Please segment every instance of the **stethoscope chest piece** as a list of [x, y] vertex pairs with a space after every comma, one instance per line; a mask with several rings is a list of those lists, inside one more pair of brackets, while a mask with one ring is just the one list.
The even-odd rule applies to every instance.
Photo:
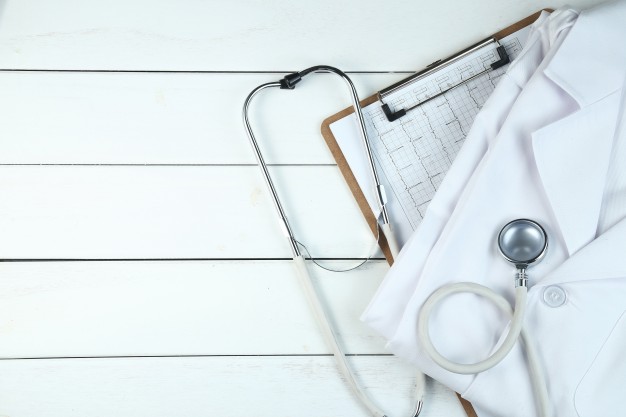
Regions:
[[501, 230], [498, 236], [498, 247], [500, 252], [506, 260], [514, 264], [518, 270], [516, 281], [516, 286], [526, 286], [526, 277], [525, 270], [529, 265], [541, 260], [545, 254], [548, 241], [546, 232], [537, 222], [527, 219], [516, 219], [506, 224]]
[[[523, 327], [527, 296], [527, 283], [526, 268], [542, 259], [546, 252], [548, 241], [546, 232], [537, 222], [527, 219], [516, 219], [504, 225], [497, 237], [498, 248], [503, 257], [517, 267], [514, 293], [515, 301], [513, 309], [508, 299], [488, 288], [475, 282], [455, 282], [443, 285], [429, 296], [418, 313], [418, 335], [424, 350], [435, 363], [448, 371], [460, 374], [478, 374], [494, 367], [504, 359], [515, 345], [521, 335], [526, 346], [531, 378], [535, 387], [542, 416], [548, 416], [547, 390], [540, 371], [533, 345], [528, 343], [527, 334], [522, 331]], [[492, 302], [502, 311], [512, 315], [508, 332], [502, 341], [492, 354], [485, 359], [475, 363], [460, 363], [447, 359], [433, 345], [429, 332], [429, 318], [434, 307], [444, 298], [454, 293], [471, 293], [484, 297]]]

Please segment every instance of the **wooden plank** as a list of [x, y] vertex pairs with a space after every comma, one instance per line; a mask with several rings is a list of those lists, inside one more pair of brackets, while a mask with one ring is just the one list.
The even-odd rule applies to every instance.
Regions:
[[[273, 205], [258, 168], [254, 166], [27, 166], [0, 166], [0, 254], [0, 258], [108, 259], [149, 258], [288, 258], [292, 255], [286, 239], [281, 233]], [[314, 256], [344, 258], [365, 257], [370, 254], [375, 243], [337, 168], [333, 166], [284, 166], [271, 169], [296, 236], [308, 246]]]
[[[246, 415], [284, 417], [368, 416], [338, 375], [331, 357], [234, 357], [38, 360], [0, 361], [0, 415], [25, 417], [69, 417], [73, 416], [88, 417], [112, 416], [121, 417], [169, 417], [173, 416], [202, 417], [213, 415], [238, 417]], [[408, 416], [412, 410], [413, 369], [392, 357], [357, 357], [349, 359], [357, 370], [357, 376], [373, 400], [391, 416]], [[427, 400], [422, 417], [464, 417], [463, 412], [453, 393], [439, 385], [430, 383], [427, 388]]]
[[[347, 70], [368, 71], [411, 70], [424, 66], [438, 58], [449, 55], [542, 8], [564, 5], [565, 0], [533, 2], [505, 2], [494, 0], [475, 2], [442, 1], [434, 2], [401, 1], [386, 5], [376, 2], [319, 0], [313, 3], [295, 3], [291, 1], [214, 3], [188, 0], [174, 3], [164, 0], [113, 0], [106, 2], [90, 0], [77, 3], [71, 0], [56, 1], [21, 0], [4, 2], [0, 32], [0, 64], [2, 68], [142, 70], [286, 71], [299, 69], [318, 63], [328, 63]], [[595, 4], [600, 0], [569, 0], [569, 5], [580, 7]]]
[[[326, 346], [298, 282], [296, 272], [291, 261], [248, 261], [174, 262], [82, 262], [0, 263], [2, 293], [0, 300], [0, 358], [190, 355], [256, 355], [329, 354], [330, 350]], [[383, 339], [361, 322], [359, 318], [388, 268], [384, 261], [372, 261], [359, 269], [341, 274], [329, 272], [309, 265], [319, 291], [347, 353], [356, 354], [386, 353]], [[337, 268], [347, 268], [355, 263], [346, 261], [325, 264]]]
[[[246, 96], [259, 84], [277, 80], [285, 74], [216, 74], [1, 72], [0, 80], [0, 164], [256, 164], [243, 125], [241, 111]], [[250, 117], [267, 162], [271, 164], [335, 164], [320, 134], [321, 121], [329, 115], [351, 104], [347, 88], [339, 77], [322, 73], [302, 82], [296, 91], [272, 90], [258, 96], [251, 105]], [[355, 74], [351, 76], [362, 96], [368, 95], [402, 78], [404, 74]]]

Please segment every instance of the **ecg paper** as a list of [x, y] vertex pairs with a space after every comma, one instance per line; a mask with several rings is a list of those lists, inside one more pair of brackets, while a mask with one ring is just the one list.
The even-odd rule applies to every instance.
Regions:
[[[400, 245], [404, 244], [423, 218], [426, 209], [463, 143], [476, 115], [508, 67], [507, 65], [478, 76], [406, 113], [406, 115], [390, 123], [381, 108], [381, 102], [377, 101], [363, 109], [366, 126], [378, 173], [389, 200], [387, 205]], [[490, 67], [491, 63], [499, 59], [494, 45], [492, 48], [483, 48], [429, 75], [410, 84], [383, 99], [393, 111], [409, 107], [450, 88]], [[372, 178], [363, 144], [358, 132], [355, 114], [351, 115], [331, 124], [330, 128], [373, 212], [379, 213]], [[500, 40], [512, 61], [518, 56], [527, 37], [529, 28], [525, 28]]]

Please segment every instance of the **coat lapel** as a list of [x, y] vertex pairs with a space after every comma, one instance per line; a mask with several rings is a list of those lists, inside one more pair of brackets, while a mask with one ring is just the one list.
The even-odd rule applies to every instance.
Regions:
[[620, 95], [616, 93], [578, 111], [533, 133], [532, 144], [538, 171], [547, 197], [556, 218], [569, 254], [573, 254], [595, 238], [604, 189], [605, 178], [608, 168], [619, 107]]
[[626, 34], [626, 2], [622, 1], [587, 10], [581, 13], [556, 54], [544, 71], [545, 75], [558, 85], [578, 102], [581, 108], [588, 106], [611, 94], [622, 86], [624, 78], [624, 70], [626, 66], [626, 49], [623, 45]]
[[[533, 133], [532, 144], [539, 174], [547, 196], [566, 244], [568, 253], [572, 255], [595, 238], [604, 190], [604, 185], [620, 109], [623, 105], [621, 91], [623, 86], [626, 66], [626, 49], [621, 47], [621, 42], [626, 36], [626, 2], [619, 2], [611, 6], [588, 10], [580, 15], [554, 57], [544, 70], [544, 74], [577, 102], [580, 108], [572, 114], [538, 130]], [[600, 27], [596, 25], [598, 21], [607, 22]]]

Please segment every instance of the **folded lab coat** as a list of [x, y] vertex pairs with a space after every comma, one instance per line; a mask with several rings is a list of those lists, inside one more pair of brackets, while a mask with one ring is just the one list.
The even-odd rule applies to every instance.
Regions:
[[[457, 391], [473, 403], [480, 416], [532, 416], [537, 414], [523, 349], [518, 344], [503, 362], [481, 375], [457, 375], [439, 368], [424, 352], [417, 337], [417, 315], [429, 294], [444, 284], [465, 281], [480, 282], [513, 301], [513, 267], [498, 255], [496, 236], [503, 225], [516, 218], [536, 219], [548, 232], [548, 250], [543, 261], [529, 269], [529, 294], [525, 326], [538, 352], [556, 416], [625, 416], [626, 402], [621, 398], [626, 388], [626, 361], [619, 355], [626, 350], [626, 263], [619, 257], [626, 252], [626, 120], [624, 101], [624, 84], [626, 70], [626, 1], [604, 4], [578, 14], [570, 10], [558, 10], [550, 16], [543, 15], [534, 26], [522, 55], [514, 62], [480, 112], [466, 142], [429, 207], [421, 226], [404, 248], [362, 318], [389, 340], [388, 348], [418, 365], [423, 371]], [[485, 358], [498, 346], [509, 320], [485, 300], [467, 293], [446, 298], [431, 315], [430, 327], [432, 342], [444, 356], [456, 362], [471, 363]]]

